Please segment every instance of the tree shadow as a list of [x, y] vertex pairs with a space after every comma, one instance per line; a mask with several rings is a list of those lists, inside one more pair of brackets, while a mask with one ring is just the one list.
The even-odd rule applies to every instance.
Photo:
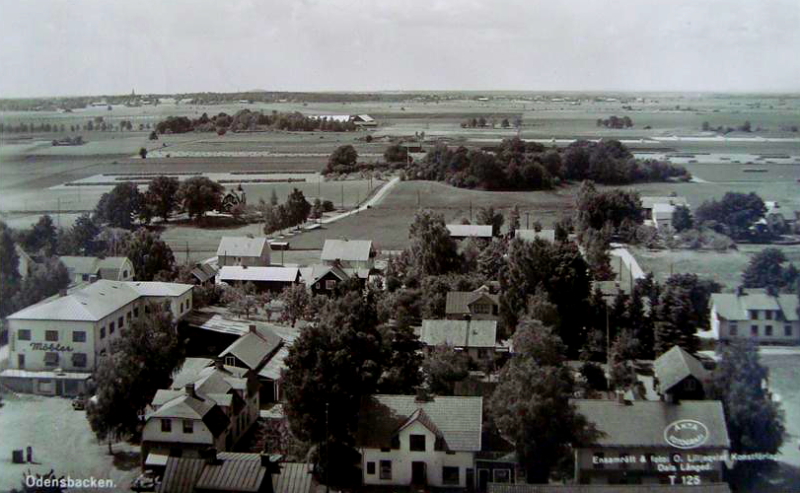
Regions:
[[115, 452], [113, 455], [113, 464], [116, 469], [127, 471], [137, 469], [141, 467], [141, 457], [139, 452]]

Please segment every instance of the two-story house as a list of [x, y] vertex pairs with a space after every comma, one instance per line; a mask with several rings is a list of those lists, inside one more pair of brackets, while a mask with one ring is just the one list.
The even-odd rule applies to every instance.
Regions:
[[77, 284], [94, 280], [102, 279], [114, 281], [132, 281], [135, 276], [135, 272], [133, 264], [127, 257], [104, 257], [62, 256], [58, 258], [66, 268], [70, 276], [72, 283]]
[[371, 240], [326, 239], [323, 248], [320, 259], [324, 265], [337, 265], [342, 268], [349, 269], [370, 270], [373, 268], [376, 251]]
[[150, 303], [166, 303], [178, 321], [189, 312], [192, 301], [192, 285], [154, 282], [123, 282], [98, 280], [59, 294], [8, 316], [9, 338], [9, 367], [0, 373], [0, 382], [18, 392], [51, 395], [75, 395], [84, 392], [86, 380], [95, 367], [98, 357], [110, 349], [111, 345], [131, 324], [136, 323], [150, 310]]
[[470, 292], [455, 291], [447, 293], [445, 310], [446, 318], [458, 320], [469, 318], [473, 320], [499, 320], [499, 296], [491, 293], [488, 289], [480, 288]]
[[678, 346], [674, 346], [655, 360], [653, 365], [655, 374], [655, 387], [662, 399], [671, 402], [678, 402], [682, 400], [703, 400], [706, 396], [706, 388], [710, 381], [710, 373], [697, 358]]
[[574, 400], [577, 411], [595, 425], [600, 434], [594, 442], [583, 444], [575, 448], [575, 482], [581, 484], [684, 484], [684, 477], [696, 484], [721, 482], [723, 457], [730, 445], [722, 404], [718, 401], [683, 401], [677, 404], [663, 401], [626, 401], [621, 394], [617, 400]]
[[482, 415], [483, 397], [423, 397], [408, 395], [378, 395], [372, 396], [364, 401], [360, 410], [356, 445], [362, 457], [362, 476], [365, 485], [383, 485], [390, 486], [427, 485], [437, 487], [465, 488], [475, 484], [475, 454], [481, 450]]
[[746, 289], [740, 288], [734, 293], [716, 293], [711, 295], [711, 329], [716, 338], [721, 341], [728, 341], [740, 339], [748, 339], [758, 343], [777, 344], [800, 344], [800, 318], [798, 314], [798, 298], [796, 294], [780, 294], [764, 289]]
[[253, 267], [258, 266], [265, 267], [270, 265], [271, 255], [271, 249], [266, 237], [231, 237], [225, 236], [221, 238], [217, 251], [218, 265], [221, 268], [225, 266], [244, 266]]
[[508, 348], [497, 344], [497, 321], [493, 320], [423, 320], [419, 333], [419, 340], [424, 345], [426, 350], [432, 350], [436, 347], [446, 345], [465, 352], [474, 362], [492, 361], [497, 352], [508, 352]]
[[247, 333], [241, 336], [219, 354], [219, 359], [228, 367], [245, 369], [256, 375], [260, 385], [260, 402], [271, 402], [277, 400], [277, 383], [272, 376], [264, 371], [267, 364], [283, 346], [284, 340], [267, 327], [261, 327], [251, 324]]

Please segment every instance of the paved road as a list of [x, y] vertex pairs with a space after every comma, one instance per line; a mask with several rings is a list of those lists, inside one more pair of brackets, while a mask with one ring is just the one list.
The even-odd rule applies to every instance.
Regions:
[[394, 177], [387, 183], [374, 195], [360, 206], [357, 208], [347, 212], [320, 220], [321, 224], [329, 224], [358, 213], [380, 204], [381, 202], [393, 187], [400, 181], [400, 177]]

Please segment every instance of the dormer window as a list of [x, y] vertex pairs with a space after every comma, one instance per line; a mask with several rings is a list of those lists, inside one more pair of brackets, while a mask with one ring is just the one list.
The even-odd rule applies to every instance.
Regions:
[[409, 436], [409, 447], [410, 451], [420, 451], [424, 452], [426, 449], [426, 439], [425, 435], [413, 434]]

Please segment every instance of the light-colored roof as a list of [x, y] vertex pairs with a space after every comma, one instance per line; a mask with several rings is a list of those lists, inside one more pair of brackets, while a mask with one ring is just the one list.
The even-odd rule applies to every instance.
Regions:
[[311, 493], [314, 484], [312, 474], [312, 465], [307, 463], [298, 463], [286, 462], [280, 464], [280, 474], [272, 476], [274, 493]]
[[555, 229], [543, 229], [539, 231], [531, 229], [517, 229], [515, 232], [515, 238], [519, 238], [525, 241], [532, 241], [537, 238], [551, 242], [555, 242]]
[[286, 282], [288, 283], [297, 281], [299, 274], [299, 269], [296, 267], [285, 267], [243, 266], [222, 266], [219, 272], [219, 277], [220, 281], [240, 281], [263, 282]]
[[614, 400], [597, 400], [578, 399], [573, 401], [579, 412], [596, 425], [597, 429], [604, 434], [592, 446], [607, 447], [672, 447], [665, 439], [665, 430], [670, 424], [680, 420], [692, 420], [701, 422], [708, 430], [708, 437], [702, 447], [709, 448], [729, 448], [730, 444], [722, 405], [720, 401], [695, 401], [685, 400], [675, 404], [659, 401], [633, 401], [622, 404]]
[[289, 347], [284, 344], [258, 373], [259, 377], [260, 377], [276, 381], [280, 379], [282, 369], [285, 369], [285, 360], [288, 356], [289, 352]]
[[62, 256], [58, 257], [70, 273], [77, 274], [95, 274], [100, 270], [119, 270], [123, 268], [125, 264], [129, 262], [128, 257], [107, 257], [103, 258], [78, 256]]
[[369, 261], [372, 250], [372, 240], [352, 240], [326, 239], [322, 250], [321, 257], [322, 261], [332, 261], [336, 260], [347, 261]]
[[220, 241], [217, 252], [218, 257], [230, 256], [243, 257], [260, 257], [266, 248], [268, 251], [270, 248], [266, 237], [259, 237], [255, 238], [245, 237], [235, 237], [223, 236]]
[[763, 289], [744, 289], [741, 297], [735, 293], [713, 293], [711, 299], [712, 308], [724, 319], [735, 321], [750, 320], [748, 310], [764, 310], [781, 311], [784, 321], [798, 321], [798, 300], [796, 294], [780, 294], [776, 296], [771, 296]]
[[282, 342], [281, 338], [267, 328], [259, 328], [254, 332], [249, 332], [241, 336], [223, 351], [220, 355], [221, 358], [230, 355], [234, 356], [248, 367], [253, 370], [259, 369], [265, 362], [266, 358], [273, 354]]
[[126, 283], [142, 296], [149, 297], [176, 297], [181, 296], [187, 292], [192, 290], [194, 286], [190, 284], [171, 283], [154, 281], [150, 282], [131, 281]]
[[659, 382], [659, 387], [661, 392], [667, 392], [682, 381], [689, 376], [695, 377], [700, 383], [704, 383], [708, 380], [709, 372], [702, 365], [699, 360], [683, 349], [679, 346], [675, 346], [654, 360], [654, 366], [655, 374]]
[[415, 395], [397, 395], [377, 394], [364, 401], [361, 410], [358, 430], [356, 440], [358, 446], [373, 448], [390, 447], [391, 439], [404, 424], [419, 410], [423, 410], [426, 419], [438, 429], [445, 442], [447, 449], [453, 451], [479, 451], [481, 447], [482, 415], [483, 397], [451, 396], [437, 396], [428, 401], [418, 401]]
[[497, 343], [496, 339], [497, 321], [491, 320], [423, 320], [420, 335], [420, 341], [428, 346], [450, 345], [456, 347], [479, 348], [494, 348]]
[[488, 238], [492, 237], [492, 225], [473, 225], [451, 224], [447, 224], [446, 226], [450, 233], [450, 237], [465, 237]]
[[480, 290], [474, 291], [452, 291], [447, 293], [446, 298], [446, 302], [445, 313], [449, 315], [459, 315], [470, 314], [469, 306], [479, 300], [485, 298], [494, 304], [499, 304], [499, 296]]
[[674, 205], [663, 203], [655, 203], [652, 208], [653, 214], [653, 218], [657, 220], [660, 219], [671, 219], [675, 209]]
[[198, 476], [195, 486], [196, 491], [255, 492], [264, 491], [263, 483], [271, 480], [267, 472], [267, 468], [262, 464], [260, 455], [252, 453], [218, 453], [216, 462], [212, 464], [206, 464]]
[[683, 205], [688, 206], [688, 202], [686, 198], [681, 196], [670, 197], [668, 196], [643, 196], [640, 197], [642, 208], [647, 209], [652, 209], [654, 205], [659, 203], [664, 204], [670, 204], [675, 206], [679, 205]]
[[140, 293], [125, 282], [99, 280], [65, 296], [57, 296], [23, 309], [9, 316], [8, 320], [52, 320], [75, 321], [98, 321], [132, 302], [140, 297]]

